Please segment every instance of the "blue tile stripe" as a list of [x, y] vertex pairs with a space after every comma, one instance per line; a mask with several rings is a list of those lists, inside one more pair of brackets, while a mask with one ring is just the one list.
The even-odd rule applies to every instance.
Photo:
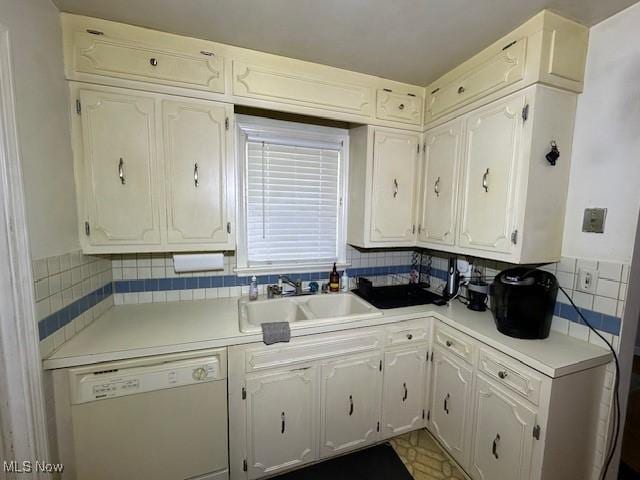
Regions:
[[113, 294], [113, 284], [111, 282], [86, 295], [60, 310], [49, 315], [38, 322], [39, 337], [40, 342], [71, 322], [73, 320], [108, 297]]
[[[592, 326], [598, 330], [603, 331], [618, 336], [621, 328], [621, 318], [615, 316], [604, 314], [591, 310], [583, 308], [579, 308], [580, 312]], [[562, 302], [557, 299], [555, 307], [554, 315], [572, 322], [580, 324], [585, 324], [574, 308], [571, 304]], [[431, 268], [431, 275], [441, 280], [447, 280], [447, 271]], [[558, 298], [565, 298], [563, 293], [559, 292]]]
[[[130, 293], [177, 290], [246, 286], [250, 284], [251, 277], [239, 277], [234, 275], [217, 276], [179, 277], [154, 279], [122, 280], [115, 282], [115, 293]], [[392, 266], [357, 268], [348, 268], [347, 273], [350, 277], [373, 276], [407, 273], [411, 272], [411, 265], [396, 265]], [[328, 272], [319, 272], [292, 274], [287, 275], [291, 278], [299, 278], [303, 281], [328, 281]], [[257, 279], [259, 284], [273, 284], [277, 282], [279, 275], [258, 275]]]

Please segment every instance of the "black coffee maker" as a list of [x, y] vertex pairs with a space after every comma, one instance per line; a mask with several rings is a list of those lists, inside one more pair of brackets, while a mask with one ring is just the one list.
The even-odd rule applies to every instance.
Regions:
[[490, 288], [491, 304], [491, 309], [497, 328], [501, 333], [515, 338], [530, 339], [543, 339], [548, 337], [555, 306], [558, 289], [558, 282], [554, 275], [548, 272], [528, 267], [517, 267], [500, 272], [495, 278]]

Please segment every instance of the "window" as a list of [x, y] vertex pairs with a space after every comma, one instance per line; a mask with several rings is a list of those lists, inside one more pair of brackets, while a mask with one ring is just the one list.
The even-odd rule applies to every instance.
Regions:
[[345, 187], [348, 157], [348, 130], [278, 121], [238, 115], [237, 119], [238, 131], [238, 158], [240, 165], [240, 199], [238, 253], [238, 273], [314, 271], [327, 268], [334, 262], [345, 264]]

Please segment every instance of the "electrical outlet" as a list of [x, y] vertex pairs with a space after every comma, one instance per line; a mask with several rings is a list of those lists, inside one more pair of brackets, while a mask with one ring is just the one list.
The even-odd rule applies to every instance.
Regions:
[[599, 274], [598, 270], [590, 269], [580, 269], [578, 272], [576, 289], [579, 291], [592, 294], [595, 294], [596, 291]]

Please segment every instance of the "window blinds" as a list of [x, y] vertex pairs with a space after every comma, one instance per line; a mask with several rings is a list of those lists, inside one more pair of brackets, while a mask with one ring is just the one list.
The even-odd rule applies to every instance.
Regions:
[[247, 259], [249, 265], [328, 263], [336, 261], [338, 253], [337, 247], [339, 202], [340, 149], [324, 145], [301, 144], [288, 140], [284, 142], [250, 140], [246, 142], [247, 176], [246, 181]]

